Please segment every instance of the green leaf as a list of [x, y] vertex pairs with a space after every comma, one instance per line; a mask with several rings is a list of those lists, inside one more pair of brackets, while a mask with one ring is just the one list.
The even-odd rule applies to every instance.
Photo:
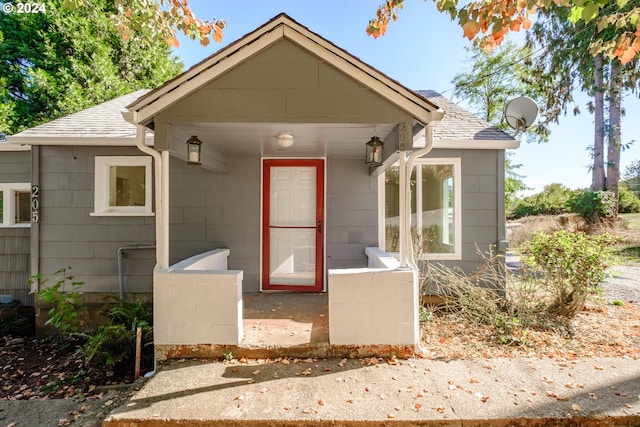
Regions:
[[619, 8], [623, 8], [628, 2], [628, 0], [616, 0], [616, 2]]
[[585, 22], [589, 22], [596, 18], [598, 14], [599, 8], [600, 10], [600, 5], [594, 3], [590, 3], [585, 6], [582, 12], [581, 17]]
[[574, 6], [571, 10], [570, 15], [569, 13], [568, 19], [570, 22], [574, 24], [580, 20], [582, 16], [583, 10], [584, 12], [584, 7]]

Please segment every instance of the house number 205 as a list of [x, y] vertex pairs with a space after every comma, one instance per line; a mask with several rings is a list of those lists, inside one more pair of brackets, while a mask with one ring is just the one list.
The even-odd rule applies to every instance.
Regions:
[[39, 185], [32, 185], [31, 190], [31, 219], [32, 223], [37, 223], [39, 220], [39, 199], [40, 195], [39, 190]]

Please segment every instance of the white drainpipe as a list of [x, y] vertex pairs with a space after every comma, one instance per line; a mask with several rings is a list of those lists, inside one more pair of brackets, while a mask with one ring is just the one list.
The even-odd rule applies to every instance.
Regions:
[[417, 266], [415, 262], [415, 255], [413, 252], [413, 245], [411, 233], [411, 190], [410, 183], [413, 164], [416, 158], [426, 155], [432, 150], [433, 144], [433, 129], [434, 121], [428, 123], [425, 129], [425, 147], [412, 152], [406, 157], [406, 152], [400, 152], [400, 162], [399, 166], [400, 172], [400, 181], [405, 183], [405, 190], [404, 197], [400, 196], [404, 201], [404, 211], [400, 219], [400, 230], [404, 231], [401, 236], [400, 249], [400, 267], [408, 267], [417, 273]]
[[403, 169], [405, 177], [405, 208], [402, 216], [404, 217], [404, 229], [401, 223], [400, 230], [405, 232], [401, 235], [400, 256], [400, 267], [407, 267], [412, 271], [414, 287], [413, 286], [414, 306], [414, 336], [416, 341], [414, 344], [417, 348], [421, 348], [420, 335], [419, 308], [420, 294], [419, 271], [415, 258], [411, 233], [411, 191], [410, 184], [412, 167], [416, 158], [428, 154], [431, 150], [433, 146], [433, 128], [434, 122], [432, 121], [427, 124], [425, 131], [425, 147], [410, 153], [408, 157], [402, 151], [400, 159], [400, 178], [402, 183]]
[[[144, 153], [150, 155], [154, 158], [155, 170], [154, 176], [155, 180], [155, 188], [156, 210], [155, 214], [156, 234], [156, 267], [162, 269], [168, 269], [168, 237], [167, 239], [168, 228], [166, 222], [168, 222], [168, 213], [166, 204], [168, 204], [168, 172], [168, 152], [163, 152], [162, 156], [157, 150], [147, 147], [145, 143], [146, 130], [144, 125], [136, 124], [136, 146]], [[166, 171], [164, 164], [163, 157], [166, 157]]]

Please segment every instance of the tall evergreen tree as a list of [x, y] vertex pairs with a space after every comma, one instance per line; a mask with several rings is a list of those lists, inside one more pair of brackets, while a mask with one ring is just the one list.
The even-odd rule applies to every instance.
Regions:
[[64, 8], [61, 0], [54, 0], [46, 3], [46, 12], [27, 14], [0, 14], [0, 132], [10, 134], [83, 109], [141, 88], [152, 88], [171, 78], [182, 70], [182, 64], [171, 52], [164, 40], [148, 44], [148, 30], [143, 26], [132, 32], [128, 39], [123, 38], [111, 20], [116, 12], [113, 1], [105, 0], [93, 0], [90, 7], [69, 10]]
[[[593, 23], [576, 22], [574, 25], [568, 17], [569, 11], [565, 8], [552, 6], [541, 11], [540, 16], [528, 38], [530, 45], [541, 48], [541, 54], [535, 60], [536, 79], [545, 89], [545, 98], [549, 121], [558, 121], [561, 114], [573, 105], [574, 114], [580, 111], [573, 101], [573, 92], [582, 90], [594, 99], [589, 105], [589, 109], [594, 112], [594, 143], [592, 149], [593, 159], [591, 188], [596, 191], [606, 189], [615, 193], [617, 198], [620, 173], [620, 152], [623, 145], [621, 141], [622, 94], [624, 90], [636, 91], [638, 83], [638, 60], [630, 60], [624, 66], [617, 58], [610, 59], [601, 52], [590, 52], [589, 47], [597, 40], [604, 42], [613, 40], [616, 36], [616, 29], [608, 27], [601, 28]], [[609, 10], [612, 15], [618, 14], [621, 9], [614, 7], [600, 11], [604, 16]], [[607, 145], [605, 159], [605, 140]]]

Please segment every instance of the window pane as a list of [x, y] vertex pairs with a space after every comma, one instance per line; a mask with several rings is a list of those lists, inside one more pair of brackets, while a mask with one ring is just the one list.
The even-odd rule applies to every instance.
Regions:
[[110, 166], [109, 171], [109, 206], [113, 207], [118, 206], [145, 206], [145, 166]]
[[31, 196], [30, 192], [16, 192], [15, 196], [16, 198], [16, 223], [26, 223], [30, 222], [30, 208]]
[[399, 252], [399, 166], [391, 166], [385, 173], [385, 211], [384, 215], [385, 221], [385, 246], [384, 250], [387, 252]]
[[422, 187], [422, 195], [421, 235], [416, 243], [418, 250], [423, 253], [455, 253], [454, 236], [455, 229], [454, 224], [455, 219], [453, 165], [422, 165], [422, 177], [421, 181]]

